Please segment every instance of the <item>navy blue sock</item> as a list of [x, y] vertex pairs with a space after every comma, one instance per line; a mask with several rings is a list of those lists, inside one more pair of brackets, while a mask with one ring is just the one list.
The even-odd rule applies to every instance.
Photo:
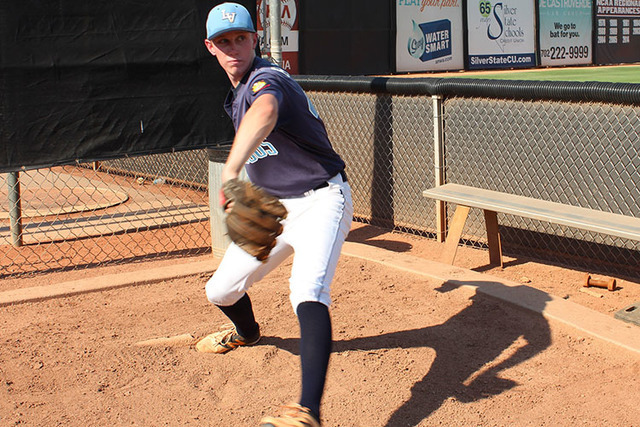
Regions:
[[231, 306], [218, 306], [222, 311], [231, 321], [234, 325], [239, 335], [249, 339], [255, 337], [259, 332], [259, 327], [255, 319], [250, 298], [246, 293], [241, 299]]
[[310, 409], [315, 416], [320, 420], [320, 405], [323, 393], [332, 345], [332, 338], [331, 321], [328, 307], [321, 303], [315, 302], [304, 302], [297, 307], [297, 314], [300, 325], [300, 351], [302, 378], [302, 389], [300, 401], [301, 405]]

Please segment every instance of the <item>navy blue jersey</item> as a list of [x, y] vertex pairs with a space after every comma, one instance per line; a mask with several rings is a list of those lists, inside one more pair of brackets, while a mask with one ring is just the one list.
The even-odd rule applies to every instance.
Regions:
[[246, 163], [246, 170], [251, 181], [277, 197], [287, 197], [300, 195], [314, 188], [345, 169], [344, 162], [331, 146], [324, 124], [301, 87], [284, 70], [257, 56], [252, 67], [237, 87], [230, 92], [225, 102], [225, 109], [231, 118], [237, 130], [247, 110], [259, 96], [268, 93], [276, 97], [279, 105], [278, 118], [275, 128]]

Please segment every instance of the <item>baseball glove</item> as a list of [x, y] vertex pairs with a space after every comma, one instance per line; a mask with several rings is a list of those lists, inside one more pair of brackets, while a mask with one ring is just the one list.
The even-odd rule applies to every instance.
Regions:
[[281, 222], [287, 215], [287, 210], [277, 198], [269, 194], [259, 187], [249, 182], [236, 179], [225, 181], [221, 190], [221, 205], [227, 214], [225, 219], [228, 235], [234, 243], [259, 260], [264, 262], [275, 245], [276, 239], [282, 232], [283, 228]]

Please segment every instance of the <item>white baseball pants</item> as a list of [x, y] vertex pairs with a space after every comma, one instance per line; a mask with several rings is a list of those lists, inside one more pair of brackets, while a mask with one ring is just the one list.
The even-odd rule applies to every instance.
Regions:
[[290, 299], [294, 312], [300, 303], [313, 301], [322, 303], [328, 306], [331, 304], [330, 287], [337, 265], [342, 246], [350, 230], [353, 212], [353, 206], [350, 187], [339, 174], [328, 181], [329, 186], [316, 190], [311, 190], [300, 197], [280, 199], [289, 212], [283, 223], [283, 233], [278, 237], [277, 242], [268, 259], [263, 263], [257, 260], [235, 244], [230, 244], [218, 268], [206, 285], [206, 294], [209, 301], [219, 306], [229, 306], [238, 301], [253, 284], [261, 279], [292, 254], [294, 255], [290, 279]]

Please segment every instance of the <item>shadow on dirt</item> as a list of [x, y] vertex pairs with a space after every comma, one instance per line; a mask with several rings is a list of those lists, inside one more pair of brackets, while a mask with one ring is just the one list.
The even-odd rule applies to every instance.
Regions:
[[348, 241], [361, 243], [399, 253], [410, 251], [413, 248], [411, 244], [398, 240], [376, 239], [379, 235], [387, 233], [389, 231], [373, 226], [368, 225], [355, 229], [351, 230], [347, 238]]
[[[478, 292], [471, 299], [471, 304], [441, 324], [421, 328], [334, 342], [333, 353], [358, 350], [372, 351], [381, 349], [429, 347], [435, 350], [435, 359], [423, 360], [425, 376], [411, 387], [411, 397], [394, 412], [384, 426], [389, 427], [416, 425], [435, 411], [449, 398], [464, 402], [471, 402], [497, 395], [518, 385], [515, 381], [499, 376], [506, 370], [526, 361], [545, 350], [551, 343], [550, 330], [547, 320], [539, 313], [550, 299], [546, 293], [529, 288], [525, 290], [528, 306], [535, 310], [530, 311], [507, 305], [502, 301]], [[436, 291], [448, 292], [462, 285], [487, 286], [505, 293], [515, 292], [523, 294], [521, 287], [509, 288], [496, 282], [468, 283], [458, 281], [443, 283]], [[263, 337], [263, 344], [272, 345], [297, 355], [298, 340], [273, 337]]]

